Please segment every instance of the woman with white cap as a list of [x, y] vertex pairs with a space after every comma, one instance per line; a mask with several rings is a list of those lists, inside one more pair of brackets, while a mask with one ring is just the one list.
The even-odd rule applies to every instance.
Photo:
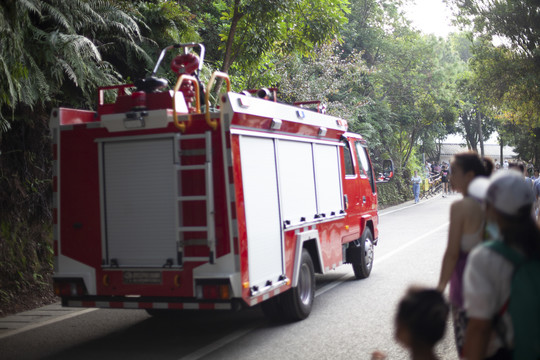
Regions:
[[[464, 348], [464, 357], [468, 360], [491, 359], [513, 359], [511, 346], [514, 342], [512, 320], [508, 311], [502, 311], [510, 296], [512, 278], [514, 267], [511, 262], [488, 246], [477, 246], [469, 255], [464, 274], [464, 304], [468, 319]], [[470, 184], [470, 192], [475, 196], [484, 200], [486, 207], [486, 218], [494, 230], [491, 235], [526, 258], [540, 259], [540, 230], [533, 220], [532, 211], [534, 195], [520, 173], [508, 170], [500, 170], [489, 179], [477, 179]], [[494, 328], [494, 320], [498, 313], [500, 318], [498, 324], [503, 324], [506, 330], [500, 335]]]

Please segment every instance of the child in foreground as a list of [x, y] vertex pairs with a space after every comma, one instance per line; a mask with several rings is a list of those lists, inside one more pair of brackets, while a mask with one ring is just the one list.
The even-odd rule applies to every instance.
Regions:
[[[441, 292], [435, 289], [431, 289], [411, 287], [399, 303], [395, 319], [395, 337], [398, 342], [409, 351], [410, 358], [414, 360], [434, 360], [439, 358], [435, 355], [435, 345], [444, 337], [449, 310], [449, 306]], [[384, 354], [378, 351], [373, 353], [372, 360], [382, 360], [386, 358]]]

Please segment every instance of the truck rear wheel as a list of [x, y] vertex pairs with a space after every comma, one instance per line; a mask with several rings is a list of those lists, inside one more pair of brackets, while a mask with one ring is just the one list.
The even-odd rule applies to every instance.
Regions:
[[352, 262], [352, 265], [355, 276], [358, 279], [363, 279], [369, 277], [373, 266], [374, 252], [373, 236], [370, 229], [366, 228], [357, 244], [359, 248], [360, 252], [359, 261]]
[[311, 257], [309, 253], [306, 249], [302, 249], [301, 262], [299, 272], [297, 286], [282, 294], [281, 303], [284, 313], [287, 319], [296, 321], [305, 319], [310, 314], [312, 307], [315, 294], [315, 278], [314, 265]]
[[261, 303], [261, 308], [264, 314], [269, 320], [274, 321], [280, 321], [284, 319], [283, 309], [281, 303], [280, 295], [278, 295], [266, 300]]

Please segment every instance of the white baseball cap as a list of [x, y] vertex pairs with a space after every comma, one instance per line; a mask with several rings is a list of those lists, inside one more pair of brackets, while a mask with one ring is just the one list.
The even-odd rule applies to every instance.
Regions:
[[535, 202], [535, 197], [532, 188], [525, 180], [522, 174], [514, 170], [499, 170], [489, 178], [483, 177], [476, 177], [469, 185], [468, 194], [477, 199], [482, 200], [491, 205], [497, 210], [502, 213], [511, 216], [517, 216], [521, 214], [520, 210], [526, 206], [530, 206]]

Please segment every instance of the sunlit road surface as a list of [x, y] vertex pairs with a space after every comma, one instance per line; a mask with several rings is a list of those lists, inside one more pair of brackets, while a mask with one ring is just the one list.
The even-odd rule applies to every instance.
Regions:
[[[368, 279], [356, 281], [350, 265], [346, 265], [317, 278], [317, 291], [313, 311], [306, 320], [293, 323], [275, 323], [266, 319], [258, 307], [234, 313], [192, 313], [168, 319], [152, 318], [142, 310], [65, 309], [55, 305], [0, 319], [0, 359], [120, 359], [192, 359], [370, 359], [372, 351], [379, 350], [385, 352], [389, 359], [408, 359], [408, 354], [394, 341], [394, 312], [399, 299], [410, 285], [435, 286], [438, 279], [441, 261], [447, 239], [449, 206], [461, 196], [456, 194], [446, 198], [436, 197], [415, 205], [410, 203], [380, 211], [379, 244], [376, 248], [373, 272]], [[457, 359], [450, 321], [445, 339], [436, 347], [440, 359]]]

